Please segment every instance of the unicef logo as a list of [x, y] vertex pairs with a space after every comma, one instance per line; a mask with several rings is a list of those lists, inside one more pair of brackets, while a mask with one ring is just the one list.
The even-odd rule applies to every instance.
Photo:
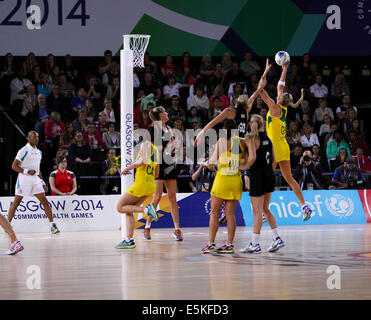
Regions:
[[[209, 215], [210, 215], [211, 211], [210, 199], [208, 199], [205, 203], [204, 205], [205, 213]], [[224, 213], [225, 209], [225, 202], [223, 202], [222, 207], [220, 213]]]
[[346, 198], [343, 196], [339, 194], [335, 194], [330, 197], [331, 198], [326, 198], [325, 201], [326, 208], [327, 208], [329, 212], [335, 216], [340, 217], [340, 218], [347, 217], [353, 214], [354, 208], [354, 204], [350, 197]]

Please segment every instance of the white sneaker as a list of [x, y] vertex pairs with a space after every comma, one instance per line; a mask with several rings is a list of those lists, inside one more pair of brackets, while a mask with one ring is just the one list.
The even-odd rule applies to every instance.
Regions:
[[262, 251], [260, 245], [261, 244], [258, 244], [254, 245], [250, 242], [249, 246], [246, 248], [239, 251], [242, 253], [251, 253], [260, 254]]
[[284, 241], [279, 237], [277, 237], [273, 242], [271, 246], [269, 247], [267, 251], [270, 252], [274, 252], [278, 250], [280, 248], [284, 246]]
[[51, 232], [52, 234], [56, 234], [60, 233], [60, 231], [57, 227], [55, 223], [53, 223], [51, 228]]
[[9, 249], [5, 253], [9, 255], [14, 255], [23, 250], [24, 248], [19, 240], [16, 240], [16, 241], [12, 243]]

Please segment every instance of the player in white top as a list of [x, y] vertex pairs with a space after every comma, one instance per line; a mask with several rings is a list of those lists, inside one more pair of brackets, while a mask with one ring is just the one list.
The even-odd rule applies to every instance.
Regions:
[[12, 169], [19, 173], [18, 176], [15, 189], [15, 197], [13, 202], [9, 209], [8, 216], [8, 221], [11, 222], [14, 216], [16, 210], [24, 196], [35, 196], [43, 206], [51, 226], [51, 233], [55, 234], [60, 232], [53, 220], [52, 211], [45, 195], [48, 189], [42, 179], [42, 176], [40, 170], [40, 164], [42, 156], [41, 150], [36, 149], [39, 141], [39, 134], [35, 131], [30, 131], [27, 138], [28, 142], [26, 146], [19, 150], [12, 164]]

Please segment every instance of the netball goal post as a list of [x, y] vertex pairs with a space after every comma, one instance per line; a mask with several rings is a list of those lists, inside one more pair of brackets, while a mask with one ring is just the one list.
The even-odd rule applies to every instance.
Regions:
[[[134, 129], [133, 122], [133, 109], [134, 105], [133, 88], [133, 68], [136, 67], [144, 68], [144, 56], [150, 39], [150, 35], [129, 34], [131, 35], [123, 35], [123, 48], [120, 52], [120, 111], [121, 109], [120, 120], [121, 148], [121, 171], [125, 168], [133, 163], [134, 150], [133, 133]], [[121, 176], [121, 196], [131, 186], [134, 181], [134, 172], [131, 171], [127, 176]], [[121, 220], [121, 237], [126, 238], [126, 219], [125, 215], [122, 215]]]

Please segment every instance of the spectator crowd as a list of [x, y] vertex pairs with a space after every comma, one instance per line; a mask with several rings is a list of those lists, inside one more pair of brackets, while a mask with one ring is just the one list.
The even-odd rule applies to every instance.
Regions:
[[[120, 131], [120, 61], [107, 49], [100, 63], [86, 71], [69, 55], [57, 58], [52, 53], [45, 57], [37, 57], [31, 51], [22, 61], [8, 52], [0, 63], [0, 81], [1, 89], [0, 102], [24, 132], [36, 129], [40, 138], [40, 149], [44, 152], [43, 167], [48, 173], [53, 172], [51, 179], [53, 193], [58, 194], [55, 181], [56, 173], [70, 172], [72, 179], [90, 175], [105, 176], [100, 188], [101, 194], [119, 192], [119, 179], [109, 179], [119, 175]], [[290, 108], [287, 117], [287, 138], [291, 151], [291, 164], [293, 175], [304, 189], [316, 189], [358, 187], [367, 185], [367, 173], [371, 172], [370, 148], [366, 141], [363, 121], [358, 107], [352, 103], [352, 88], [340, 65], [336, 65], [332, 71], [323, 68], [307, 53], [290, 64], [285, 87], [292, 94], [295, 101], [300, 97], [301, 89], [305, 90], [305, 98], [297, 109]], [[144, 68], [134, 68], [134, 103], [133, 107], [134, 127], [146, 129], [153, 124], [148, 114], [155, 106], [163, 106], [169, 114], [168, 125], [184, 133], [184, 150], [193, 145], [186, 133], [186, 129], [200, 130], [226, 108], [234, 105], [239, 95], [244, 94], [249, 96], [256, 90], [263, 68], [248, 51], [243, 58], [233, 57], [227, 52], [221, 57], [212, 57], [206, 53], [202, 58], [191, 56], [190, 52], [184, 52], [181, 58], [169, 56], [152, 58], [148, 52], [144, 57]], [[186, 157], [178, 160], [178, 190], [182, 192], [209, 191], [215, 174], [200, 167], [201, 162], [208, 159], [209, 147], [206, 140], [205, 154], [197, 154], [194, 161]], [[281, 71], [278, 65], [268, 73], [268, 83], [266, 90], [272, 98], [276, 99], [276, 87]], [[258, 96], [251, 111], [266, 118], [268, 108]], [[357, 171], [352, 182], [342, 180], [351, 171]], [[76, 193], [76, 186], [71, 184], [72, 191]], [[244, 179], [244, 184], [248, 189], [248, 179]], [[221, 129], [221, 123], [215, 129]]]

